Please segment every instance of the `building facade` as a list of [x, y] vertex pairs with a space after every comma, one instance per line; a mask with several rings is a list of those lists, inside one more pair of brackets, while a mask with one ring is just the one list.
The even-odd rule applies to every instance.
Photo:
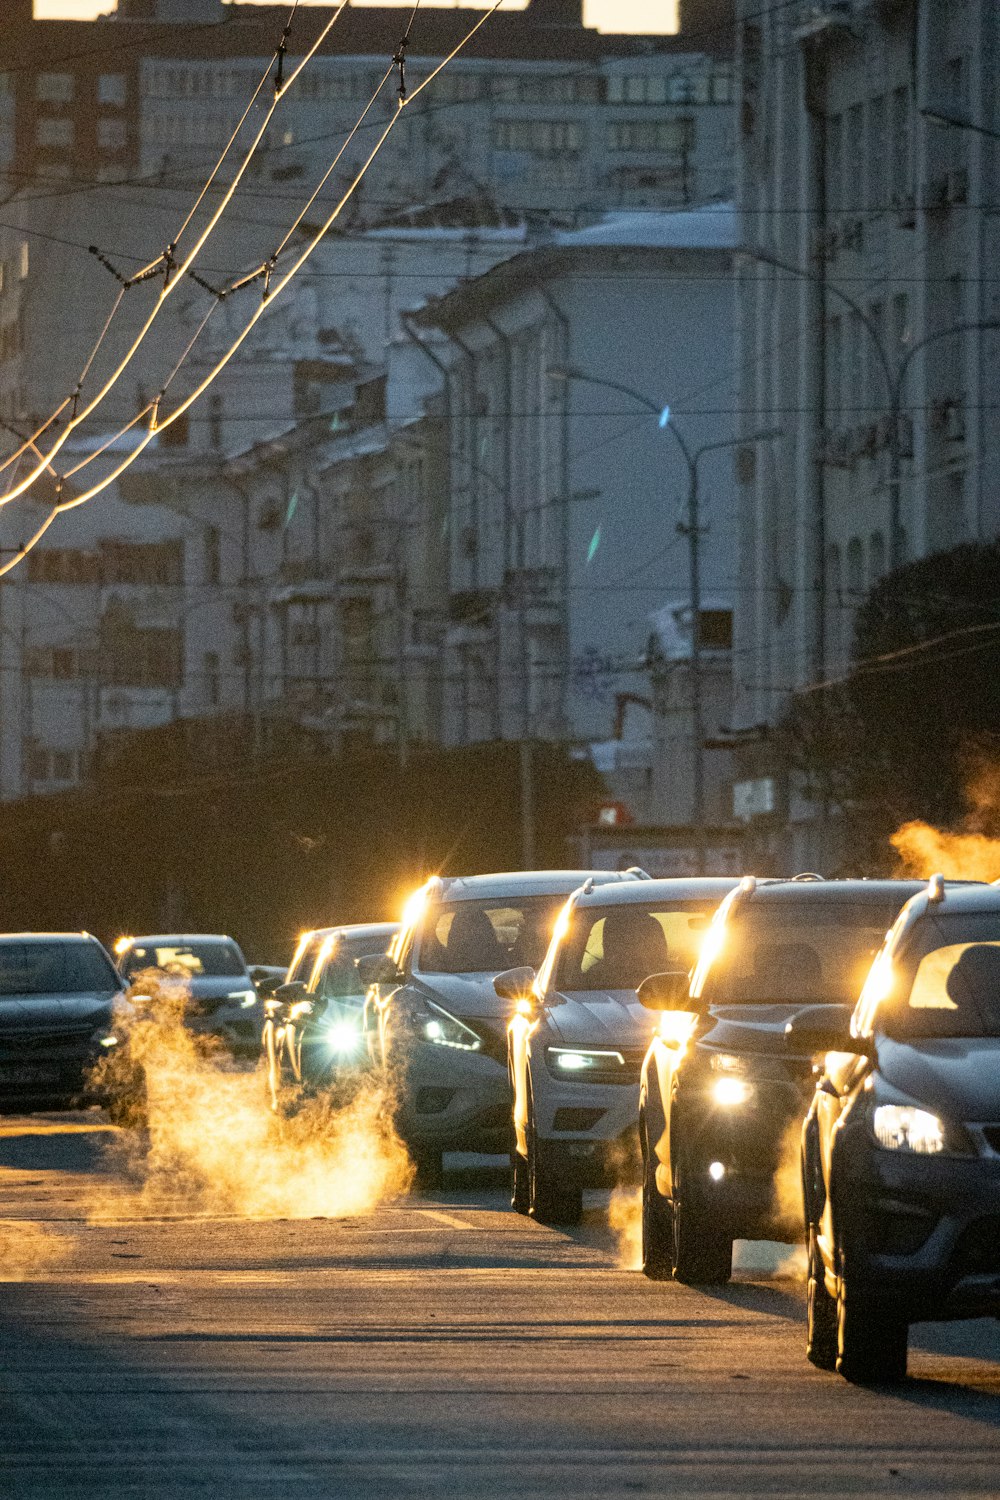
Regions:
[[1000, 16], [989, 0], [861, 0], [795, 5], [745, 2], [738, 9], [740, 264], [738, 274], [742, 432], [780, 426], [784, 434], [765, 461], [746, 462], [740, 475], [741, 555], [736, 617], [735, 718], [743, 767], [739, 796], [763, 843], [796, 867], [837, 864], [836, 820], [802, 799], [780, 758], [775, 733], [795, 693], [841, 676], [849, 663], [856, 612], [871, 588], [894, 566], [963, 541], [995, 537], [999, 531], [1000, 423], [993, 397], [1000, 374], [1000, 295], [987, 272], [1000, 248], [995, 213], [1000, 167], [996, 86]]

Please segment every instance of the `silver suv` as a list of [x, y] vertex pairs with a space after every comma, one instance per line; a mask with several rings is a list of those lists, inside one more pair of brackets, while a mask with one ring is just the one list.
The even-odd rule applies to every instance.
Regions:
[[496, 978], [497, 992], [517, 1006], [508, 1030], [508, 1064], [513, 1087], [513, 1207], [546, 1223], [574, 1223], [580, 1219], [584, 1186], [604, 1186], [636, 1152], [640, 1068], [655, 1023], [636, 997], [639, 985], [650, 975], [693, 967], [714, 909], [737, 883], [734, 877], [635, 881], [608, 888], [589, 880], [567, 903], [539, 972], [511, 971]]

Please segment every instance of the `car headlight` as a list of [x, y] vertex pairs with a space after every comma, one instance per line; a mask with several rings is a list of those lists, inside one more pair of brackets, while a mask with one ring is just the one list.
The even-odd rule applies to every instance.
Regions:
[[480, 1037], [472, 1030], [441, 1007], [429, 1001], [424, 1001], [421, 1007], [411, 1012], [411, 1023], [419, 1039], [435, 1045], [471, 1052], [479, 1051], [482, 1045]]
[[240, 990], [229, 993], [226, 998], [230, 1001], [238, 1001], [242, 1008], [248, 1008], [255, 1004], [258, 998], [255, 990]]
[[750, 1084], [739, 1078], [729, 1076], [717, 1079], [712, 1086], [711, 1094], [715, 1103], [724, 1108], [731, 1108], [738, 1107], [748, 1102], [753, 1092]]
[[360, 1047], [363, 1035], [360, 1019], [355, 1020], [343, 1018], [332, 1023], [325, 1031], [325, 1040], [330, 1049], [341, 1057], [353, 1055]]
[[108, 1052], [119, 1045], [120, 1041], [119, 1037], [113, 1033], [109, 1032], [99, 1032], [95, 1034], [95, 1039], [100, 1047]]
[[914, 1106], [894, 1105], [880, 1105], [873, 1111], [872, 1128], [878, 1144], [885, 1149], [904, 1151], [922, 1155], [957, 1154], [962, 1155], [971, 1154], [970, 1144], [961, 1129], [933, 1113]]
[[582, 1074], [594, 1070], [605, 1072], [612, 1069], [625, 1067], [625, 1058], [619, 1051], [607, 1049], [582, 1049], [551, 1046], [546, 1048], [546, 1059], [553, 1070], [560, 1073]]

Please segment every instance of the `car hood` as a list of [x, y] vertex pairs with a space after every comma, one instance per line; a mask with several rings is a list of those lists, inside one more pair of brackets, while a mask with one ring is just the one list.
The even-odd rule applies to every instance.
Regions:
[[0, 998], [0, 1036], [30, 1031], [61, 1030], [75, 1030], [91, 1024], [94, 1028], [108, 1023], [117, 997], [96, 993], [81, 993], [44, 996], [6, 997]]
[[880, 1037], [878, 1041], [878, 1075], [890, 1086], [922, 1105], [960, 1122], [991, 1123], [1000, 1121], [1000, 1039], [948, 1039], [903, 1043]]
[[511, 1009], [510, 1002], [501, 1000], [493, 988], [493, 973], [463, 975], [415, 975], [412, 979], [412, 988], [460, 1019], [477, 1018], [487, 1020], [507, 1019]]
[[190, 994], [197, 999], [226, 999], [231, 995], [255, 992], [255, 988], [249, 975], [235, 976], [196, 976], [189, 981]]
[[699, 1042], [718, 1050], [739, 1053], [778, 1054], [788, 1056], [784, 1036], [786, 1023], [794, 1016], [809, 1008], [806, 1004], [799, 1002], [762, 1005], [725, 1005], [711, 1008], [699, 1036]]
[[649, 1043], [656, 1024], [656, 1015], [640, 1004], [634, 990], [582, 991], [563, 993], [562, 998], [564, 1002], [546, 1011], [548, 1030], [560, 1041], [575, 1046], [613, 1044], [629, 1047], [645, 1047]]

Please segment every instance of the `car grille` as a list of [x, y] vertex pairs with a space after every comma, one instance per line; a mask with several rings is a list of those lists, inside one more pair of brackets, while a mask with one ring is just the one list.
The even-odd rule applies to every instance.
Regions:
[[32, 1057], [68, 1051], [74, 1053], [86, 1048], [95, 1028], [89, 1025], [84, 1028], [63, 1029], [56, 1031], [21, 1032], [0, 1034], [0, 1060], [16, 1061]]

